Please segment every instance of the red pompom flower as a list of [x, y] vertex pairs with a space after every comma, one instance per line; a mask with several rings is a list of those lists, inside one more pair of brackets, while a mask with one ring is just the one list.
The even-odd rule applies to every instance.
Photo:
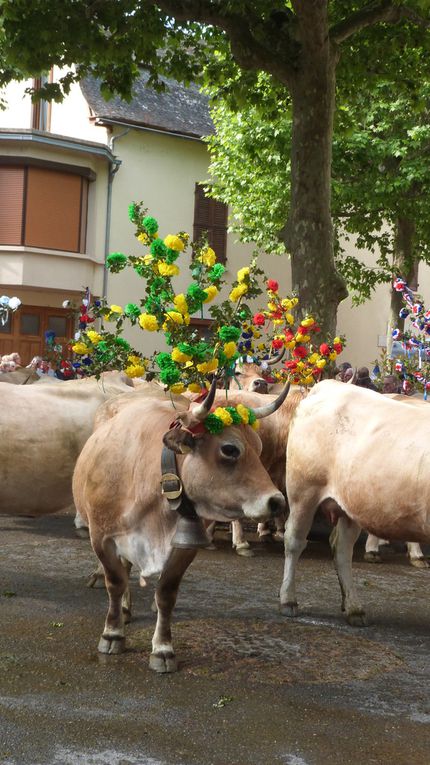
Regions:
[[330, 348], [327, 343], [322, 343], [319, 348], [320, 353], [324, 356], [328, 356], [330, 353]]
[[279, 338], [276, 338], [272, 340], [272, 348], [276, 350], [278, 350], [284, 347], [284, 342], [283, 340]]
[[258, 313], [254, 315], [253, 320], [254, 325], [261, 326], [265, 324], [265, 317], [262, 313]]
[[292, 351], [292, 355], [296, 358], [304, 358], [307, 356], [308, 352], [307, 348], [305, 346], [301, 345], [296, 345], [296, 346]]
[[277, 281], [272, 279], [268, 279], [267, 284], [267, 289], [274, 292], [277, 292], [279, 288], [279, 285]]

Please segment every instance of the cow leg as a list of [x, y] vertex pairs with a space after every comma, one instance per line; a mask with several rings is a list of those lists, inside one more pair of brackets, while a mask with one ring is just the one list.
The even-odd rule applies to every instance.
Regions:
[[241, 520], [236, 520], [231, 523], [232, 535], [232, 545], [238, 555], [246, 557], [253, 557], [254, 553], [251, 549], [249, 544], [246, 540]]
[[123, 652], [125, 648], [124, 615], [124, 609], [129, 612], [130, 602], [128, 593], [129, 585], [129, 572], [130, 568], [128, 562], [121, 559], [117, 556], [115, 544], [111, 538], [103, 541], [100, 546], [94, 545], [95, 550], [104, 568], [106, 587], [109, 598], [109, 606], [104, 629], [98, 645], [98, 652], [106, 654], [118, 654]]
[[425, 558], [421, 548], [419, 544], [415, 543], [407, 542], [407, 549], [408, 555], [411, 565], [412, 565], [418, 568], [429, 568], [429, 563]]
[[89, 531], [87, 523], [85, 523], [80, 514], [78, 510], [76, 512], [74, 520], [75, 532], [78, 537], [89, 539]]
[[372, 563], [383, 563], [382, 558], [379, 549], [380, 543], [380, 539], [374, 535], [368, 534], [365, 547], [364, 561]]
[[171, 615], [176, 602], [179, 585], [184, 574], [196, 555], [197, 549], [173, 548], [162, 572], [154, 594], [157, 607], [157, 619], [156, 626], [152, 641], [152, 651], [149, 662], [150, 668], [159, 673], [173, 672], [177, 670], [177, 663], [172, 643], [171, 630]]
[[334, 558], [334, 562], [342, 594], [342, 611], [345, 612], [348, 623], [354, 626], [366, 626], [365, 612], [359, 601], [356, 593], [352, 575], [352, 558], [354, 545], [360, 534], [361, 528], [352, 520], [345, 516], [341, 516], [338, 520], [337, 524], [332, 533], [330, 539]]
[[105, 585], [105, 570], [103, 564], [100, 562], [95, 570], [87, 579], [86, 586], [90, 588], [103, 588]]
[[285, 554], [284, 574], [280, 590], [280, 610], [285, 616], [292, 617], [297, 616], [298, 610], [298, 605], [296, 595], [295, 581], [297, 564], [300, 556], [306, 546], [308, 533], [309, 533], [316, 510], [317, 502], [310, 501], [304, 505], [302, 496], [301, 507], [298, 503], [296, 512], [291, 509], [285, 528], [284, 542]]

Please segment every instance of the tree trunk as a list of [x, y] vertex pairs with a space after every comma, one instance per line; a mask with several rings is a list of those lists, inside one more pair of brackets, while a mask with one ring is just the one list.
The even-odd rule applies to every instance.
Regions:
[[320, 322], [323, 335], [336, 333], [337, 306], [347, 295], [346, 286], [335, 268], [333, 249], [333, 234], [331, 216], [331, 177], [333, 120], [335, 104], [335, 81], [336, 55], [329, 42], [326, 12], [315, 15], [308, 6], [309, 14], [304, 10], [299, 31], [301, 46], [300, 60], [291, 89], [293, 122], [292, 129], [291, 180], [291, 205], [287, 231], [286, 243], [291, 255], [293, 289], [299, 297], [299, 310], [301, 314], [310, 313]]
[[[418, 275], [419, 259], [414, 259], [413, 252], [414, 244], [415, 226], [414, 222], [406, 218], [398, 218], [396, 222], [394, 243], [393, 266], [398, 276], [401, 276], [412, 290], [416, 291], [418, 284]], [[390, 313], [388, 324], [387, 339], [387, 353], [390, 357], [392, 348], [392, 333], [393, 329], [398, 328], [403, 331], [404, 327], [404, 320], [399, 317], [399, 311], [404, 305], [401, 294], [391, 288]]]

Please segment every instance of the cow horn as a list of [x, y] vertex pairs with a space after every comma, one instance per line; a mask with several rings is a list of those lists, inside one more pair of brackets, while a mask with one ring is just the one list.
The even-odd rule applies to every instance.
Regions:
[[254, 415], [258, 419], [268, 416], [276, 411], [282, 404], [286, 398], [290, 388], [290, 384], [288, 381], [281, 392], [275, 400], [269, 404], [253, 409], [250, 408]]
[[201, 404], [193, 409], [192, 413], [195, 418], [202, 421], [207, 417], [214, 402], [218, 379], [216, 375], [214, 375], [212, 381], [210, 389], [207, 395]]
[[353, 373], [349, 380], [348, 379], [346, 384], [355, 384], [357, 377], [357, 368], [353, 368]]
[[266, 364], [270, 366], [274, 365], [282, 360], [285, 354], [286, 350], [285, 346], [284, 346], [280, 353], [275, 356], [271, 358], [266, 360]]

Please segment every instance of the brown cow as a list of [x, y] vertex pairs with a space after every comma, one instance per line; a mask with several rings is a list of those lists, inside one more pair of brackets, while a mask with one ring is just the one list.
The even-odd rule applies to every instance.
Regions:
[[295, 585], [295, 572], [298, 559], [306, 544], [306, 538], [318, 506], [336, 515], [338, 520], [333, 540], [334, 558], [342, 593], [342, 607], [350, 624], [360, 625], [365, 623], [365, 615], [355, 593], [351, 568], [353, 547], [362, 527], [379, 537], [420, 542], [430, 542], [430, 452], [428, 448], [430, 417], [422, 407], [416, 408], [369, 390], [327, 379], [316, 385], [297, 409], [290, 430], [287, 449], [287, 493], [290, 511], [285, 534], [285, 569], [280, 593], [281, 607], [286, 615], [293, 616], [297, 613]]
[[36, 516], [53, 513], [69, 506], [72, 502], [72, 475], [77, 458], [85, 442], [92, 432], [95, 415], [99, 406], [108, 399], [126, 392], [133, 396], [132, 381], [120, 372], [108, 372], [99, 380], [92, 378], [49, 385], [0, 385], [0, 513], [32, 515]]
[[[170, 623], [179, 585], [183, 575], [195, 556], [197, 550], [171, 547], [178, 516], [170, 506], [160, 487], [162, 446], [177, 453], [177, 471], [187, 503], [191, 503], [198, 517], [227, 521], [246, 516], [255, 519], [275, 514], [285, 508], [284, 496], [276, 489], [260, 460], [261, 439], [249, 426], [226, 427], [218, 436], [205, 432], [202, 422], [207, 417], [215, 395], [215, 383], [203, 404], [190, 404], [189, 400], [173, 409], [170, 402], [133, 395], [111, 418], [101, 422], [85, 446], [76, 465], [73, 483], [74, 500], [83, 519], [88, 523], [93, 547], [103, 565], [109, 597], [109, 607], [104, 630], [98, 648], [101, 653], [119, 653], [125, 648], [123, 605], [129, 612], [128, 573], [130, 564], [136, 565], [145, 576], [162, 572], [155, 592], [158, 615], [149, 667], [158, 672], [169, 672], [177, 669], [171, 638]], [[286, 396], [287, 388], [275, 402], [256, 411], [259, 418], [273, 412]], [[171, 428], [173, 418], [184, 425]]]

